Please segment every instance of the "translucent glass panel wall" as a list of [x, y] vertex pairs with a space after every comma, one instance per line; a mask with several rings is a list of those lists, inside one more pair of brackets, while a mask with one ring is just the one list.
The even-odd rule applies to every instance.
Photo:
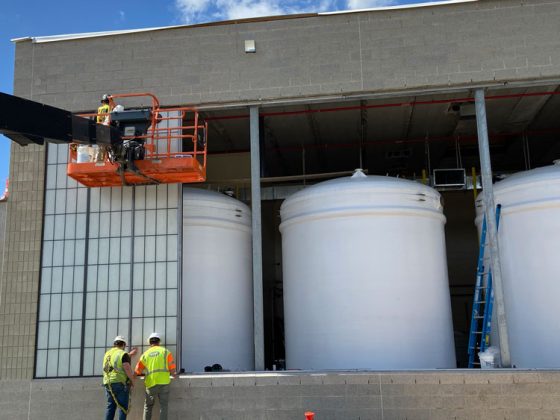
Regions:
[[36, 377], [75, 376], [80, 374], [82, 331], [82, 323], [87, 215], [87, 189], [66, 176], [66, 167], [68, 146], [49, 145], [47, 163], [46, 192], [45, 197], [40, 298], [36, 361]]
[[169, 185], [87, 189], [66, 176], [67, 146], [49, 146], [45, 208], [45, 225], [40, 303], [36, 377], [87, 376], [101, 374], [102, 357], [116, 335], [131, 337], [131, 345], [143, 348], [146, 337], [153, 331], [161, 332], [166, 346], [175, 354], [177, 341], [178, 263], [177, 249], [178, 237], [177, 221], [179, 185]]

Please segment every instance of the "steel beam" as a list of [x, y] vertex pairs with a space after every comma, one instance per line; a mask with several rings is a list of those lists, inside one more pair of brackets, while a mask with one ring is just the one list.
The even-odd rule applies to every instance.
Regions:
[[478, 140], [481, 168], [481, 174], [483, 190], [483, 200], [487, 224], [488, 242], [489, 240], [488, 248], [490, 252], [494, 297], [494, 302], [496, 310], [497, 323], [502, 367], [511, 368], [511, 361], [504, 298], [499, 249], [497, 226], [495, 215], [495, 207], [492, 179], [492, 173], [489, 144], [484, 89], [477, 89], [475, 92], [475, 98]]
[[251, 166], [251, 195], [252, 217], [252, 248], [253, 282], [254, 334], [254, 350], [255, 370], [260, 371], [264, 370], [264, 337], [263, 304], [262, 249], [261, 216], [261, 187], [260, 183], [261, 177], [260, 152], [259, 123], [259, 108], [256, 106], [250, 106], [250, 144]]

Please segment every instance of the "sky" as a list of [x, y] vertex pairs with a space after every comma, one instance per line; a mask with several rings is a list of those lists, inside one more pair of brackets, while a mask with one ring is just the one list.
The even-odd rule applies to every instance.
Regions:
[[[311, 12], [319, 12], [360, 9], [418, 3], [437, 2], [437, 0], [201, 0], [121, 0], [117, 2], [93, 3], [80, 0], [29, 0], [23, 1], [5, 0], [0, 11], [0, 91], [13, 94], [14, 62], [14, 46], [10, 39], [28, 36], [37, 36], [143, 28], [208, 22], [249, 17], [267, 16]], [[10, 140], [0, 135], [0, 196], [9, 172], [9, 160]]]

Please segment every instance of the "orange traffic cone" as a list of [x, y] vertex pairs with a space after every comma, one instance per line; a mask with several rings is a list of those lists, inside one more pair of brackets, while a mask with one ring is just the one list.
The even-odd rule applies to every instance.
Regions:
[[315, 413], [313, 412], [305, 412], [305, 419], [308, 420], [314, 420]]

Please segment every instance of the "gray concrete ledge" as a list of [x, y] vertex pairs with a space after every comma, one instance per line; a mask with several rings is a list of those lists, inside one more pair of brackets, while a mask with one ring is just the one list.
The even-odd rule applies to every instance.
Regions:
[[[451, 371], [386, 372], [284, 372], [183, 375], [172, 383], [170, 406], [170, 419], [287, 419], [303, 419], [305, 410], [315, 411], [317, 420], [334, 419], [523, 419], [560, 419], [560, 371], [541, 370], [531, 371], [506, 370], [484, 371], [455, 370]], [[75, 418], [78, 413], [80, 420], [102, 419], [105, 403], [100, 378], [79, 378], [24, 381], [0, 381], [0, 419], [52, 419]], [[133, 395], [133, 407], [129, 418], [134, 420], [142, 418], [143, 385], [140, 381]]]

